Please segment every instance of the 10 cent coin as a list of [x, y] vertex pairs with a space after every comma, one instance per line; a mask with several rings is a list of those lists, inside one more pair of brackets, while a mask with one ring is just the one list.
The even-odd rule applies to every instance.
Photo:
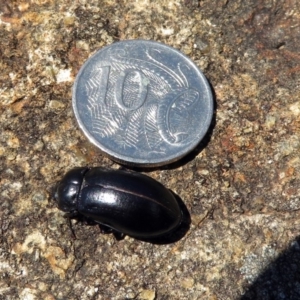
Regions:
[[166, 45], [154, 41], [138, 40], [129, 40], [115, 43], [100, 50], [87, 60], [77, 75], [73, 88], [73, 107], [75, 115], [80, 127], [88, 139], [114, 160], [133, 165], [154, 166], [163, 165], [177, 160], [185, 155], [197, 146], [206, 133], [210, 125], [213, 113], [213, 99], [210, 87], [205, 77], [192, 61], [180, 52]]

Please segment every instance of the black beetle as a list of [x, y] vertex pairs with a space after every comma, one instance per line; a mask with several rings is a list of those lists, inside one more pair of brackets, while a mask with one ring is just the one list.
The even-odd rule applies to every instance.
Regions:
[[135, 172], [124, 170], [111, 170], [99, 167], [95, 168], [75, 168], [69, 171], [58, 184], [55, 198], [57, 200], [59, 209], [67, 213], [68, 217], [81, 216], [99, 223], [102, 230], [112, 232], [118, 234], [125, 234], [133, 237], [145, 239], [158, 237], [169, 233], [176, 229], [180, 224], [182, 220], [182, 211], [172, 192], [167, 189], [161, 184], [155, 180], [145, 175]]

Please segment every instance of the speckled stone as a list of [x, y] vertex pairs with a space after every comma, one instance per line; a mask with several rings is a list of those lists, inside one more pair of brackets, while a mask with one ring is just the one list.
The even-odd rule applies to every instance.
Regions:
[[[300, 35], [299, 30], [300, 8], [297, 0], [250, 0], [246, 2], [241, 0], [175, 0], [144, 1], [49, 0], [16, 1], [2, 0], [0, 7], [0, 168], [0, 299], [122, 299], [200, 299], [207, 300], [300, 299], [299, 277], [300, 263], [300, 242], [298, 238], [300, 227], [300, 133]], [[75, 77], [83, 62], [100, 48], [119, 40], [136, 38], [156, 40], [177, 48], [190, 57], [206, 75], [214, 90], [216, 105], [215, 117], [209, 134], [195, 152], [174, 165], [146, 172], [179, 195], [191, 213], [191, 228], [181, 240], [173, 244], [161, 245], [146, 243], [127, 237], [119, 242], [111, 235], [101, 235], [97, 226], [85, 226], [72, 220], [77, 239], [73, 239], [67, 222], [56, 207], [53, 197], [55, 184], [67, 170], [75, 166], [103, 166], [115, 168], [119, 166], [100, 154], [83, 136], [75, 121], [71, 106], [71, 88]]]

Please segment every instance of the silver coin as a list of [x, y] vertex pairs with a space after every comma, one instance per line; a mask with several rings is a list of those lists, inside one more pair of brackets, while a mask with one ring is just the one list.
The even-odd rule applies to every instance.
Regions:
[[75, 115], [80, 127], [91, 142], [93, 143], [114, 160], [132, 165], [154, 166], [163, 165], [178, 160], [196, 147], [207, 132], [211, 122], [213, 111], [213, 99], [210, 87], [205, 77], [192, 61], [180, 52], [166, 45], [157, 42], [141, 40], [129, 40], [115, 43], [100, 50], [87, 60], [77, 75], [73, 88], [73, 107]]

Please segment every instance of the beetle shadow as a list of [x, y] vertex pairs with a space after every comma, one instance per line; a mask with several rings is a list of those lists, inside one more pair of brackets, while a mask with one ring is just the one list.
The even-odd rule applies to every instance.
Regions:
[[279, 255], [274, 261], [270, 263], [248, 288], [244, 295], [239, 300], [276, 300], [285, 299], [296, 300], [300, 299], [300, 238], [299, 236], [292, 242], [290, 247]]
[[161, 245], [174, 243], [178, 241], [184, 237], [190, 228], [191, 220], [190, 214], [186, 206], [181, 198], [176, 194], [173, 191], [169, 190], [172, 193], [176, 200], [182, 212], [182, 220], [179, 226], [170, 232], [164, 235], [162, 235], [158, 237], [145, 239], [145, 238], [134, 238], [141, 241], [149, 243]]

